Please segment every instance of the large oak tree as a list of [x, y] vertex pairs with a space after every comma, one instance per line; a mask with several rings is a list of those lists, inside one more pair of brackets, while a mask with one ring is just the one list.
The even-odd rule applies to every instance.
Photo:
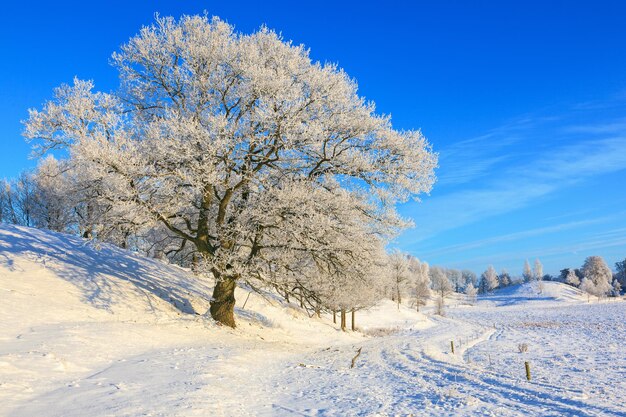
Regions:
[[185, 16], [179, 19], [158, 18], [115, 53], [111, 62], [120, 71], [120, 89], [112, 93], [95, 92], [93, 82], [76, 80], [72, 86], [64, 85], [55, 90], [55, 97], [39, 111], [32, 109], [24, 132], [41, 153], [63, 147], [69, 149], [71, 166], [80, 173], [80, 178], [98, 185], [97, 198], [123, 218], [132, 217], [133, 224], [159, 225], [185, 245], [191, 245], [216, 281], [210, 312], [217, 321], [234, 327], [234, 290], [238, 280], [274, 281], [281, 271], [297, 276], [299, 265], [315, 266], [327, 280], [364, 275], [386, 239], [408, 224], [395, 213], [395, 205], [432, 188], [437, 158], [419, 131], [394, 131], [389, 118], [375, 113], [374, 105], [358, 96], [356, 82], [335, 65], [312, 62], [305, 47], [291, 44], [266, 27], [252, 34], [242, 34], [220, 19], [203, 16]]

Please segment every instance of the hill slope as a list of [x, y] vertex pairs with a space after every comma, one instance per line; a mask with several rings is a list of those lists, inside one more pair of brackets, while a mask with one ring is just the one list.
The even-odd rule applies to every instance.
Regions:
[[[0, 416], [80, 417], [85, 416], [268, 416], [315, 415], [328, 416], [377, 415], [624, 416], [624, 409], [618, 398], [626, 389], [622, 370], [626, 368], [626, 357], [621, 341], [626, 339], [626, 309], [623, 302], [583, 303], [574, 290], [549, 282], [540, 295], [527, 286], [506, 289], [484, 298], [475, 307], [462, 304], [459, 297], [449, 299], [448, 317], [425, 315], [387, 301], [368, 312], [357, 313], [357, 325], [380, 338], [340, 332], [328, 317], [312, 318], [294, 305], [237, 290], [237, 329], [218, 327], [204, 313], [211, 283], [180, 268], [104, 245], [98, 250], [79, 238], [0, 224]], [[533, 381], [526, 381], [523, 371], [524, 360], [532, 363]], [[362, 351], [352, 370], [349, 366], [359, 347]], [[528, 343], [528, 353], [518, 353], [519, 343]], [[455, 343], [455, 354], [450, 353], [450, 341]]]
[[[197, 349], [213, 360], [211, 366], [245, 364], [253, 368], [265, 356], [259, 353], [252, 361], [243, 354], [247, 349], [266, 352], [265, 360], [272, 361], [271, 354], [290, 355], [298, 345], [304, 350], [332, 342], [347, 343], [362, 336], [340, 332], [326, 320], [312, 319], [297, 308], [251, 294], [245, 310], [240, 307], [249, 295], [243, 290], [237, 289], [237, 314], [239, 329], [233, 330], [219, 327], [205, 314], [212, 289], [208, 280], [199, 278], [180, 268], [107, 245], [96, 248], [83, 239], [35, 229], [0, 224], [0, 318], [0, 416], [19, 405], [30, 402], [32, 407], [40, 402], [46, 411], [42, 415], [85, 415], [77, 405], [77, 397], [71, 394], [66, 407], [76, 408], [76, 414], [61, 406], [63, 400], [55, 396], [37, 400], [59, 390], [77, 392], [77, 381], [108, 369], [120, 379], [131, 374], [159, 384], [165, 380], [152, 374], [150, 369], [129, 369], [128, 359], [141, 355], [170, 357], [177, 349]], [[163, 390], [148, 384], [143, 388], [157, 395]], [[165, 379], [176, 378], [188, 379], [172, 370]], [[28, 406], [23, 412], [15, 411], [16, 415], [36, 415]], [[57, 405], [60, 414], [53, 414], [48, 401]], [[87, 397], [84, 407], [94, 401], [93, 392]], [[114, 385], [98, 389], [118, 391]], [[189, 361], [187, 372], [198, 367]], [[255, 349], [258, 344], [269, 345], [263, 349]], [[105, 405], [96, 414], [109, 410]], [[124, 364], [123, 368], [115, 370], [117, 364]], [[317, 337], [307, 341], [312, 333]]]

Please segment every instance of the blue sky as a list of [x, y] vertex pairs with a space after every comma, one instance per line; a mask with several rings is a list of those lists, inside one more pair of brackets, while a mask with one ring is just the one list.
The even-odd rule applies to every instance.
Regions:
[[315, 60], [336, 62], [358, 81], [361, 95], [376, 102], [379, 112], [390, 114], [398, 129], [422, 129], [440, 155], [439, 180], [430, 196], [401, 207], [402, 215], [413, 218], [416, 227], [395, 240], [394, 245], [434, 264], [483, 271], [489, 263], [519, 275], [525, 259], [541, 258], [547, 272], [556, 273], [560, 268], [580, 266], [587, 255], [602, 255], [610, 265], [626, 257], [626, 30], [626, 4], [620, 1], [528, 1], [520, 2], [466, 1], [362, 2], [320, 1], [312, 2], [182, 1], [32, 2], [24, 1], [2, 6], [0, 36], [3, 56], [0, 75], [0, 177], [11, 177], [36, 162], [28, 159], [29, 149], [20, 136], [20, 120], [26, 119], [28, 107], [38, 107], [51, 96], [52, 88], [75, 77], [94, 79], [99, 90], [115, 90], [118, 76], [108, 63], [111, 53], [152, 19], [154, 14], [175, 15], [207, 12], [227, 20], [246, 33], [263, 24], [282, 32], [285, 38], [309, 46]]

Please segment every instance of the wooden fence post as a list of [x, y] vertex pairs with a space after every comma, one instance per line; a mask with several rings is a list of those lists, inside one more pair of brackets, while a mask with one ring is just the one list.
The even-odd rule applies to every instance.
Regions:
[[355, 367], [356, 361], [359, 356], [360, 356], [362, 349], [362, 347], [360, 347], [357, 352], [355, 356], [353, 358], [351, 362], [351, 366], [350, 367], [351, 369]]
[[454, 346], [454, 342], [452, 341], [450, 341], [451, 351], [453, 355], [455, 353]]
[[531, 377], [529, 361], [528, 363], [526, 360], [525, 365], [526, 377], [528, 381], [531, 381]]

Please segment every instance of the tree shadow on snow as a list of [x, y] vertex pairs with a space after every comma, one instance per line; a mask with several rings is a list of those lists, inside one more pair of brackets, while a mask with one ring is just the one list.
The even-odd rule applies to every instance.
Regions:
[[[13, 260], [8, 255], [12, 254], [38, 262], [61, 278], [73, 284], [82, 290], [84, 301], [97, 308], [110, 311], [113, 305], [126, 302], [130, 305], [138, 294], [146, 298], [148, 305], [154, 311], [149, 294], [153, 295], [169, 303], [180, 312], [188, 314], [205, 314], [205, 303], [196, 301], [210, 299], [210, 288], [201, 282], [190, 279], [190, 275], [174, 266], [166, 265], [155, 259], [145, 258], [105, 243], [98, 251], [86, 240], [68, 235], [23, 227], [8, 225], [0, 225], [0, 262], [5, 264], [10, 270], [14, 269]], [[134, 284], [133, 293], [129, 294], [122, 281], [126, 281]]]

